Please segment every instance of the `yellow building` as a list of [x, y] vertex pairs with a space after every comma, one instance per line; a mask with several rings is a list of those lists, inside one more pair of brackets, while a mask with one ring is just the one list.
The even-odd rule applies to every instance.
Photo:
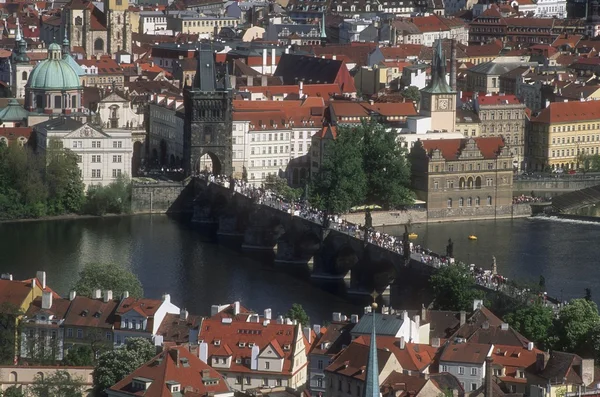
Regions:
[[531, 120], [530, 146], [531, 164], [529, 169], [537, 171], [548, 170], [573, 170], [580, 167], [580, 155], [600, 154], [600, 103], [593, 101], [585, 102], [573, 101], [571, 102], [558, 102], [552, 103]]
[[197, 34], [212, 38], [214, 34], [220, 32], [221, 28], [226, 27], [235, 28], [239, 22], [238, 18], [222, 16], [224, 17], [194, 15], [170, 16], [167, 19], [167, 29], [177, 32], [189, 34]]
[[477, 113], [474, 112], [474, 111], [462, 109], [457, 109], [456, 114], [456, 132], [462, 133], [465, 138], [472, 138], [480, 136], [480, 119]]

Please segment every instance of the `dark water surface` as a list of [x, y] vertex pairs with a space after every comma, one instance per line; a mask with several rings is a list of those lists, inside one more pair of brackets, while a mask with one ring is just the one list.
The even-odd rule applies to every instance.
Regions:
[[[454, 255], [459, 260], [489, 269], [495, 255], [499, 273], [507, 277], [537, 284], [542, 273], [545, 278], [547, 291], [552, 297], [567, 299], [583, 297], [587, 287], [591, 288], [594, 300], [600, 304], [600, 223], [572, 222], [548, 219], [528, 218], [524, 219], [493, 221], [482, 221], [413, 225], [412, 230], [419, 235], [414, 242], [439, 253], [445, 253], [447, 242], [450, 237], [454, 242]], [[385, 227], [385, 232], [399, 235], [404, 231], [397, 227]], [[470, 234], [478, 236], [478, 241], [467, 240]]]
[[[332, 312], [359, 313], [361, 305], [351, 303], [329, 291], [334, 287], [316, 286], [301, 269], [276, 267], [270, 261], [251, 259], [245, 254], [215, 243], [191, 225], [165, 216], [118, 217], [0, 224], [0, 273], [9, 272], [19, 279], [33, 277], [37, 270], [46, 270], [49, 285], [63, 295], [67, 295], [70, 287], [76, 281], [78, 272], [86, 262], [116, 262], [132, 270], [142, 281], [146, 296], [156, 298], [168, 292], [176, 304], [196, 314], [208, 314], [211, 304], [241, 300], [242, 304], [259, 311], [271, 306], [274, 315], [283, 314], [293, 302], [302, 303], [313, 321], [330, 320]], [[590, 287], [596, 301], [600, 301], [600, 224], [569, 223], [557, 221], [521, 219], [512, 221], [492, 221], [415, 225], [412, 230], [419, 235], [417, 243], [443, 253], [449, 236], [453, 238], [455, 255], [459, 260], [489, 267], [494, 254], [497, 260], [499, 272], [508, 277], [538, 283], [540, 273], [545, 275], [548, 293], [566, 299], [583, 296], [585, 287]], [[386, 227], [385, 232], [400, 232], [400, 228]], [[469, 234], [478, 235], [477, 242], [466, 239]]]

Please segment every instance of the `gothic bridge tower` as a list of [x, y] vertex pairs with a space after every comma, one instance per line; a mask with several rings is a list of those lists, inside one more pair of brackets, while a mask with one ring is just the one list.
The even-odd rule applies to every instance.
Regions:
[[232, 161], [232, 94], [227, 67], [215, 64], [215, 56], [212, 50], [201, 48], [198, 53], [198, 63], [193, 86], [184, 90], [184, 106], [185, 110], [184, 127], [184, 168], [187, 176], [196, 174], [204, 169], [204, 162], [208, 155], [212, 163], [212, 173], [230, 176], [233, 172]]

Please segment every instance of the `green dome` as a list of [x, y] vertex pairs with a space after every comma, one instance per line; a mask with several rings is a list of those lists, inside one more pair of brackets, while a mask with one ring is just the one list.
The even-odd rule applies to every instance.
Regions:
[[[59, 59], [50, 57], [37, 65], [33, 70], [29, 78], [28, 86], [33, 89], [62, 90], [79, 89], [81, 86], [78, 75], [72, 66], [65, 60], [61, 58]], [[50, 50], [60, 51], [60, 47], [54, 43], [50, 45]], [[54, 44], [58, 49], [51, 48]]]
[[61, 49], [59, 45], [57, 43], [53, 42], [48, 48], [49, 51], [55, 50], [59, 50]]

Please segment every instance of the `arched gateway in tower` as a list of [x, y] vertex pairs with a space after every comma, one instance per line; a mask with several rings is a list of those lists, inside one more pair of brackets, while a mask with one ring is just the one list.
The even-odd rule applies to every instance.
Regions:
[[184, 90], [185, 119], [184, 124], [184, 168], [186, 175], [193, 175], [207, 169], [203, 164], [204, 160], [208, 158], [212, 159], [212, 173], [230, 176], [233, 172], [232, 161], [232, 92], [226, 67], [216, 65], [213, 51], [208, 49], [200, 49], [198, 53], [198, 61], [195, 79], [193, 86]]

